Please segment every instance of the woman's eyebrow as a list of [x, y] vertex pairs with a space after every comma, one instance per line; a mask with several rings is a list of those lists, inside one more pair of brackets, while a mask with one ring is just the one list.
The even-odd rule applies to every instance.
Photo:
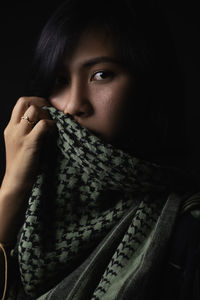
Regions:
[[[104, 62], [117, 64], [121, 66], [123, 66], [123, 65], [122, 61], [118, 58], [114, 57], [103, 56], [99, 56], [78, 63], [78, 67], [81, 68], [88, 68], [100, 63], [104, 63]], [[66, 72], [69, 67], [69, 66], [66, 62], [65, 64], [58, 66], [57, 71], [58, 72]]]
[[99, 57], [95, 57], [91, 59], [89, 59], [83, 62], [82, 67], [87, 68], [97, 64], [100, 63], [106, 62], [118, 64], [122, 64], [122, 62], [118, 59], [113, 57], [101, 56]]

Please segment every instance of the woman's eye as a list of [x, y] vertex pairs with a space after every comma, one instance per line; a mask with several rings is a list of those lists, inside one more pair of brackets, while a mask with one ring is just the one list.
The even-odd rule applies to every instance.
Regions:
[[93, 80], [98, 81], [96, 80], [100, 81], [110, 78], [112, 78], [114, 75], [114, 73], [110, 71], [99, 71], [95, 73], [94, 73], [91, 78], [91, 82]]

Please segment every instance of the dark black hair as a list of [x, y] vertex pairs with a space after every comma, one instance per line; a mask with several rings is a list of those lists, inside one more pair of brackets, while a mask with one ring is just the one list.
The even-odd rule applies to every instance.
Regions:
[[151, 155], [158, 156], [168, 156], [180, 153], [180, 148], [183, 149], [184, 135], [184, 92], [182, 78], [177, 58], [173, 40], [166, 17], [158, 5], [154, 1], [112, 0], [103, 0], [99, 1], [87, 0], [67, 0], [61, 5], [49, 20], [42, 31], [36, 50], [27, 95], [36, 96], [49, 97], [55, 78], [56, 70], [63, 60], [64, 55], [71, 51], [75, 45], [82, 32], [90, 26], [106, 30], [109, 35], [117, 47], [121, 59], [124, 63], [134, 75], [136, 79], [136, 100], [133, 104], [134, 109], [130, 109], [131, 131], [127, 131], [128, 137], [132, 133], [135, 154], [146, 157]]

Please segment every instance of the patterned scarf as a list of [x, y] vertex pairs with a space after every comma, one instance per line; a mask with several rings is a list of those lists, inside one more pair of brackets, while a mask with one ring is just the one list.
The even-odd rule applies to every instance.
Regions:
[[[35, 299], [51, 289], [63, 279], [68, 276], [83, 263], [111, 232], [115, 232], [118, 240], [114, 246], [109, 246], [112, 250], [108, 260], [97, 276], [95, 286], [89, 294], [88, 299], [113, 299], [117, 296], [130, 275], [136, 271], [141, 263], [142, 257], [149, 247], [158, 226], [158, 222], [166, 203], [166, 199], [169, 192], [184, 185], [184, 178], [176, 169], [165, 167], [136, 158], [109, 144], [104, 142], [88, 130], [73, 120], [70, 115], [66, 115], [52, 107], [45, 107], [56, 122], [58, 130], [57, 146], [52, 156], [49, 155], [31, 191], [25, 216], [25, 220], [19, 236], [19, 242], [17, 246], [17, 252], [21, 281], [25, 292], [30, 299]], [[126, 218], [126, 224], [120, 234], [116, 229]], [[87, 299], [86, 295], [69, 296], [68, 292], [69, 299]], [[181, 203], [177, 202], [176, 211]]]

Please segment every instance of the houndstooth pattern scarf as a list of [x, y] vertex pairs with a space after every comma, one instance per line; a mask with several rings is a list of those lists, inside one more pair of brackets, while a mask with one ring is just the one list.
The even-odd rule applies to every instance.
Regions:
[[103, 239], [118, 223], [130, 209], [134, 210], [130, 223], [120, 241], [93, 291], [92, 299], [104, 299], [113, 285], [118, 291], [117, 282], [118, 276], [124, 273], [124, 278], [122, 284], [133, 269], [139, 266], [141, 251], [147, 248], [166, 200], [165, 197], [154, 197], [158, 194], [165, 195], [175, 187], [183, 183], [177, 170], [141, 160], [126, 153], [103, 141], [88, 130], [73, 120], [72, 116], [66, 115], [52, 107], [46, 107], [57, 126], [58, 132], [57, 146], [53, 156], [47, 160], [32, 189], [29, 199], [24, 222], [20, 235], [17, 251], [21, 281], [25, 292], [30, 299], [34, 299], [52, 288], [77, 267], [87, 258]]

